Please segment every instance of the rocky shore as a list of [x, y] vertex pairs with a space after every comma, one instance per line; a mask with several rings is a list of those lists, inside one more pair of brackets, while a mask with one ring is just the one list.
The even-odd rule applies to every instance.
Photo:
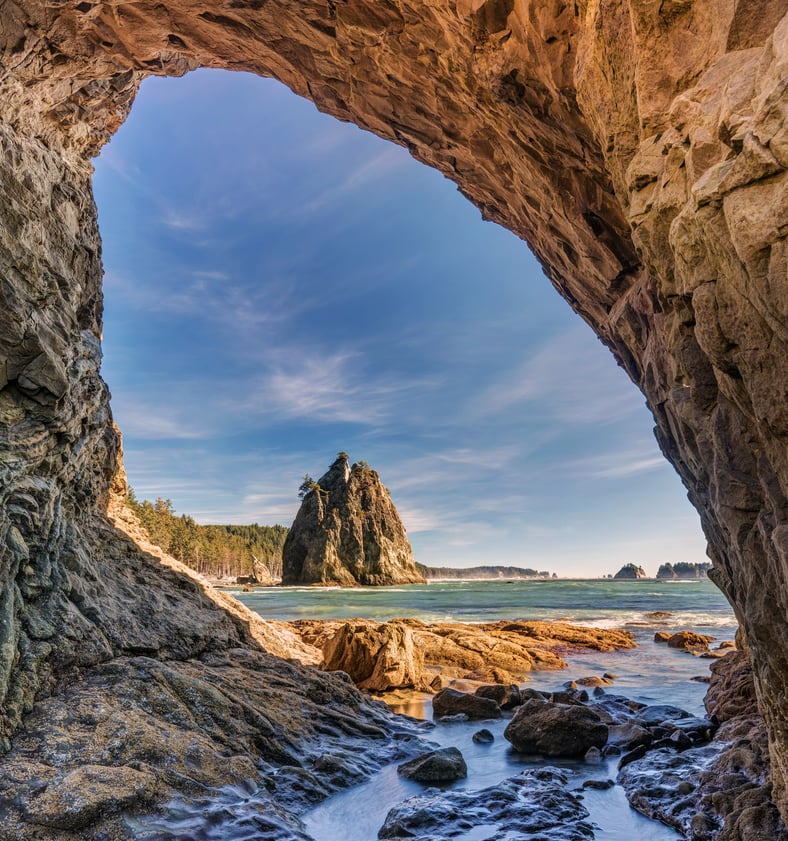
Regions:
[[[557, 759], [577, 756], [594, 772], [597, 760], [621, 752], [620, 782], [635, 807], [694, 838], [751, 841], [783, 841], [783, 830], [769, 796], [767, 743], [762, 721], [754, 711], [751, 675], [744, 655], [732, 652], [714, 664], [707, 719], [697, 720], [680, 711], [645, 708], [613, 693], [611, 675], [571, 681], [562, 693], [540, 692], [522, 685], [523, 679], [565, 667], [567, 657], [579, 651], [611, 652], [634, 646], [630, 633], [535, 621], [470, 625], [402, 619], [380, 624], [369, 620], [266, 622], [149, 544], [125, 508], [109, 506], [115, 523], [100, 526], [105, 558], [135, 570], [136, 583], [157, 581], [171, 631], [152, 647], [135, 646], [134, 627], [116, 629], [128, 645], [102, 662], [77, 661], [65, 667], [47, 695], [34, 701], [0, 767], [0, 840], [14, 841], [113, 841], [117, 839], [310, 839], [302, 819], [310, 808], [339, 792], [353, 788], [386, 767], [418, 758], [436, 747], [428, 725], [394, 715], [352, 682], [378, 693], [428, 691], [438, 716], [479, 721], [479, 739], [484, 741], [484, 721], [503, 721], [514, 749]], [[571, 773], [543, 768], [510, 778], [481, 793], [427, 791], [398, 805], [380, 825], [380, 838], [444, 838], [477, 825], [500, 826], [503, 838], [593, 839], [594, 831]], [[680, 637], [695, 655], [710, 654], [708, 640]], [[106, 596], [103, 609], [110, 612], [130, 584], [119, 578], [116, 594]], [[510, 828], [513, 815], [522, 817], [521, 831]]]
[[563, 655], [581, 650], [612, 651], [636, 647], [630, 632], [581, 627], [557, 622], [502, 622], [479, 624], [455, 623], [425, 623], [417, 619], [398, 619], [383, 623], [360, 619], [347, 622], [332, 620], [302, 620], [287, 624], [304, 644], [314, 649], [310, 662], [319, 662], [324, 669], [345, 671], [360, 687], [378, 693], [402, 688], [434, 693], [458, 678], [468, 681], [508, 684], [523, 679], [532, 671], [561, 669], [567, 667]]
[[[706, 701], [707, 715], [701, 718], [671, 704], [646, 705], [614, 692], [611, 679], [595, 677], [570, 682], [565, 692], [543, 692], [530, 688], [485, 686], [467, 694], [445, 689], [432, 700], [437, 727], [464, 717], [471, 721], [504, 717], [507, 721], [503, 736], [521, 755], [557, 761], [575, 759], [573, 770], [546, 768], [510, 778], [484, 791], [442, 793], [433, 789], [390, 810], [379, 838], [446, 838], [479, 822], [489, 830], [485, 838], [518, 841], [538, 836], [557, 839], [597, 837], [582, 804], [584, 792], [622, 786], [633, 808], [676, 829], [683, 837], [695, 841], [787, 841], [788, 833], [771, 798], [767, 739], [763, 720], [757, 712], [749, 663], [743, 652], [731, 651], [714, 663]], [[513, 820], [497, 809], [525, 786], [528, 793], [519, 795], [531, 817], [526, 821]], [[474, 733], [474, 741], [493, 742], [494, 735], [484, 728]], [[563, 830], [557, 830], [549, 819], [552, 814], [562, 814]], [[556, 788], [564, 811], [557, 810]], [[615, 778], [604, 775], [617, 767]], [[594, 689], [573, 688], [577, 683]]]

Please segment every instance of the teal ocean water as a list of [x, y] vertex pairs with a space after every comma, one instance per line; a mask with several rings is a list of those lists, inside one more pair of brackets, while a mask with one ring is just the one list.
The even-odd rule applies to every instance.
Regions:
[[[557, 689], [566, 679], [607, 672], [617, 673], [616, 690], [647, 703], [673, 703], [701, 715], [705, 684], [693, 679], [708, 674], [708, 661], [654, 642], [655, 631], [690, 630], [714, 636], [719, 641], [734, 639], [737, 625], [732, 609], [721, 592], [707, 579], [686, 581], [557, 580], [517, 581], [439, 581], [423, 585], [371, 588], [270, 587], [247, 592], [232, 590], [233, 594], [264, 618], [291, 621], [307, 618], [330, 619], [370, 618], [381, 622], [399, 617], [416, 617], [426, 622], [453, 621], [477, 623], [501, 620], [540, 619], [631, 631], [639, 646], [633, 650], [608, 653], [585, 652], [568, 657], [569, 668], [561, 672], [534, 672], [529, 684], [541, 689]], [[429, 717], [429, 712], [412, 705], [400, 711]]]
[[[622, 652], [588, 652], [568, 656], [568, 668], [562, 672], [533, 672], [527, 685], [553, 691], [569, 679], [612, 672], [618, 676], [610, 690], [647, 703], [672, 703], [701, 716], [710, 661], [654, 642], [655, 630], [694, 630], [714, 636], [720, 641], [733, 639], [737, 625], [732, 611], [721, 592], [708, 580], [670, 582], [653, 580], [626, 581], [596, 580], [496, 581], [439, 582], [388, 588], [351, 588], [274, 587], [248, 593], [232, 590], [235, 595], [264, 618], [293, 621], [304, 618], [337, 619], [363, 617], [382, 621], [398, 617], [415, 617], [427, 621], [491, 622], [501, 619], [544, 619], [632, 631], [639, 647]], [[303, 817], [307, 832], [316, 841], [372, 841], [390, 808], [421, 790], [418, 784], [400, 778], [394, 766], [385, 768], [368, 782], [328, 799]], [[470, 770], [467, 778], [454, 787], [479, 790], [544, 761], [515, 754], [501, 735], [506, 721], [485, 723], [496, 737], [493, 746], [478, 746], [471, 739], [478, 724], [458, 722], [439, 725], [429, 736], [436, 743], [460, 747]], [[629, 807], [620, 785], [604, 791], [586, 791], [583, 796], [599, 841], [674, 841], [679, 837], [673, 830], [640, 815]], [[576, 788], [589, 778], [616, 778], [616, 759], [610, 759], [600, 766], [577, 761], [550, 761], [569, 772]], [[426, 719], [432, 718], [430, 701], [418, 701], [393, 708], [400, 712]], [[461, 840], [476, 841], [491, 835], [479, 827]]]
[[[518, 581], [437, 581], [424, 585], [346, 588], [290, 587], [261, 588], [248, 593], [233, 589], [233, 595], [265, 618], [291, 621], [304, 618], [329, 619], [367, 618], [383, 621], [399, 617], [415, 617], [428, 622], [446, 621], [479, 622], [522, 619], [558, 620], [602, 627], [642, 627], [662, 626], [735, 629], [733, 613], [723, 595], [708, 579], [685, 581], [640, 580], [636, 581], [555, 579]], [[662, 617], [657, 624], [649, 615], [655, 612], [671, 613], [672, 617]]]

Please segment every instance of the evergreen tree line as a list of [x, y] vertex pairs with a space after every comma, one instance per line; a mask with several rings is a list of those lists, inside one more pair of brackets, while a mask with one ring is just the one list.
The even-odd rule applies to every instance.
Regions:
[[135, 513], [152, 542], [174, 557], [205, 576], [220, 578], [234, 578], [242, 576], [254, 576], [261, 579], [261, 565], [265, 565], [273, 578], [282, 578], [282, 548], [289, 529], [285, 526], [235, 525], [200, 525], [189, 515], [176, 515], [172, 500], [159, 498], [154, 503], [148, 500], [138, 501], [130, 487], [125, 504]]
[[712, 566], [709, 562], [698, 563], [682, 562], [666, 563], [660, 566], [656, 577], [660, 579], [671, 579], [678, 578], [682, 579], [705, 578]]

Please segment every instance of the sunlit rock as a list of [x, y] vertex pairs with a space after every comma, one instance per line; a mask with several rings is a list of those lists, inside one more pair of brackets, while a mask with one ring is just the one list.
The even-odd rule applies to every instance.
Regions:
[[357, 463], [350, 467], [347, 454], [341, 452], [329, 469], [317, 482], [305, 483], [303, 501], [287, 536], [283, 549], [283, 584], [386, 585], [413, 583], [423, 583], [424, 579], [417, 570], [406, 532], [388, 492], [376, 472], [365, 463]]

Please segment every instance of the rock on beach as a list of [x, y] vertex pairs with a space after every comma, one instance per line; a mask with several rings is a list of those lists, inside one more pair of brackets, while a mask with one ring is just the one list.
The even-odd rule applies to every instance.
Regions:
[[581, 705], [567, 705], [532, 699], [520, 706], [504, 732], [504, 737], [520, 752], [551, 757], [582, 757], [592, 747], [601, 748], [605, 745], [608, 735], [608, 727], [594, 711]]

